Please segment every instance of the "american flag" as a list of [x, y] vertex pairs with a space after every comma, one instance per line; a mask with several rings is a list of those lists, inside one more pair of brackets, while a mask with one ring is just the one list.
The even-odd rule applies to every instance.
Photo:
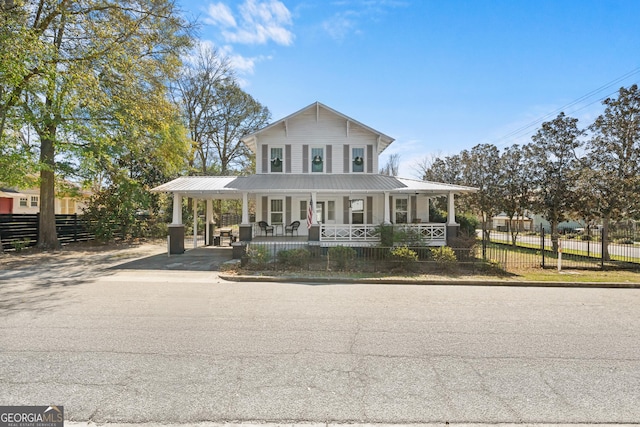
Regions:
[[307, 213], [307, 228], [310, 229], [313, 222], [313, 201], [311, 196], [308, 206]]

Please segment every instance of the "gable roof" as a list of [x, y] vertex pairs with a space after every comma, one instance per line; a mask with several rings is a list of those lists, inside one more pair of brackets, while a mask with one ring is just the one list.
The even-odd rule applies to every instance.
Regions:
[[387, 146], [391, 144], [395, 139], [366, 125], [329, 107], [317, 101], [283, 118], [273, 122], [265, 127], [251, 134], [242, 137], [241, 140], [249, 149], [255, 153], [257, 148], [256, 140], [259, 134], [285, 122], [294, 117], [303, 113], [308, 110], [315, 108], [316, 109], [322, 108], [347, 121], [355, 124], [372, 133], [378, 137], [378, 154], [382, 153]]

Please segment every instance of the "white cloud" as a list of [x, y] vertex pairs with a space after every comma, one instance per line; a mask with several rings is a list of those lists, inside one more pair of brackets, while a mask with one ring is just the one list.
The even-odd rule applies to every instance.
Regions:
[[332, 3], [333, 6], [345, 9], [336, 13], [329, 19], [325, 20], [322, 24], [323, 29], [334, 39], [339, 41], [344, 39], [350, 34], [361, 34], [362, 32], [359, 28], [362, 20], [368, 20], [371, 22], [377, 22], [391, 9], [402, 7], [406, 7], [410, 4], [404, 1], [388, 0], [356, 0], [354, 1], [337, 1]]
[[234, 17], [230, 8], [226, 5], [222, 3], [213, 3], [209, 5], [207, 12], [208, 14], [205, 19], [205, 23], [212, 25], [220, 26], [225, 27], [236, 27], [237, 25]]
[[323, 29], [335, 40], [342, 40], [357, 27], [356, 21], [348, 16], [348, 14], [336, 14], [333, 18], [325, 21], [322, 24]]
[[282, 2], [275, 0], [260, 1], [256, 0], [247, 0], [238, 7], [240, 17], [234, 17], [230, 8], [222, 3], [212, 4], [209, 8], [209, 16], [206, 22], [223, 28], [222, 34], [226, 42], [230, 43], [251, 44], [265, 44], [270, 41], [287, 46], [293, 43], [294, 35], [289, 29], [292, 24], [291, 13]]

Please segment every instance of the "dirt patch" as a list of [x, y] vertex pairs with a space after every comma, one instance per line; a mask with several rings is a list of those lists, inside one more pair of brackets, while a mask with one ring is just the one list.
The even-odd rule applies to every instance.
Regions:
[[115, 261], [119, 259], [133, 258], [155, 252], [164, 247], [167, 243], [160, 239], [155, 240], [139, 240], [124, 242], [101, 243], [97, 242], [81, 242], [68, 244], [57, 250], [47, 251], [34, 247], [25, 249], [19, 252], [8, 252], [0, 253], [0, 269], [4, 270], [29, 268], [31, 266], [63, 262], [71, 260], [83, 260], [90, 264], [96, 259]]

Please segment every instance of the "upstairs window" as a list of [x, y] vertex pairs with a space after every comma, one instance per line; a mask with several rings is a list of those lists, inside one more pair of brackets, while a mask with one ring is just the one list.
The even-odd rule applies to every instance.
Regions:
[[27, 207], [28, 205], [28, 200], [25, 196], [25, 198], [20, 198], [19, 202], [19, 206], [22, 207]]
[[365, 160], [364, 155], [365, 151], [364, 148], [352, 148], [352, 172], [364, 172], [364, 164]]
[[38, 207], [38, 203], [39, 199], [38, 196], [31, 196], [31, 202], [30, 206], [33, 207]]
[[324, 172], [324, 161], [325, 163], [324, 154], [324, 148], [311, 148], [311, 172]]
[[270, 150], [270, 163], [271, 167], [270, 172], [283, 172], [283, 165], [284, 161], [283, 152], [283, 148], [272, 147]]

